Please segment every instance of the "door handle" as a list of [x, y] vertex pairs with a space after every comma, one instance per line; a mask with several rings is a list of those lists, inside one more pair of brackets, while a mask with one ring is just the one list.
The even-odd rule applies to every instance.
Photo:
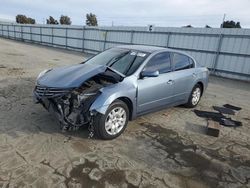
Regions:
[[170, 80], [166, 83], [172, 85], [173, 84], [173, 80]]
[[197, 77], [197, 74], [195, 73], [192, 74], [193, 77]]

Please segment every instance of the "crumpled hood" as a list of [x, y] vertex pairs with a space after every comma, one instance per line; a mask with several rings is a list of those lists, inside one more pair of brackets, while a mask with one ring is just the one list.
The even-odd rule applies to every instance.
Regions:
[[74, 65], [57, 68], [55, 68], [51, 70], [37, 80], [38, 85], [50, 87], [63, 88], [73, 88], [78, 87], [84, 82], [90, 78], [98, 74], [106, 71], [106, 66], [100, 65], [81, 64], [78, 64]]

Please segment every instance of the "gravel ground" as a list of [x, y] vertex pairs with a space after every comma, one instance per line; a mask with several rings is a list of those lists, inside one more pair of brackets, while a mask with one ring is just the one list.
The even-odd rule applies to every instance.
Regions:
[[227, 103], [243, 108], [233, 118], [242, 122], [243, 126], [235, 128], [222, 127], [219, 137], [206, 136], [206, 129], [207, 120], [196, 116], [192, 109], [187, 109], [183, 107], [176, 107], [143, 116], [134, 121], [130, 122], [124, 134], [112, 141], [105, 141], [94, 139], [88, 139], [88, 132], [85, 128], [74, 132], [62, 133], [55, 119], [40, 105], [34, 104], [32, 100], [32, 90], [35, 84], [35, 79], [39, 72], [45, 69], [63, 65], [79, 63], [87, 56], [79, 53], [17, 42], [0, 38], [0, 183], [0, 187], [188, 187], [192, 188], [199, 187], [250, 187], [250, 84], [248, 83], [215, 77], [211, 77], [209, 86], [200, 103], [195, 109], [213, 111], [212, 105], [220, 106]]

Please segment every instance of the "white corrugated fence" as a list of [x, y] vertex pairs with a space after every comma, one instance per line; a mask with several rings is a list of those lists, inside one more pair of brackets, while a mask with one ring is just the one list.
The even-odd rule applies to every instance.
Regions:
[[243, 80], [250, 81], [250, 29], [237, 29], [203, 28], [183, 28], [161, 27], [155, 27], [153, 31], [149, 32], [147, 27], [91, 27], [51, 25], [34, 25], [9, 23], [0, 23], [0, 37], [2, 37], [29, 42], [39, 43], [39, 44], [70, 49], [92, 53], [96, 53], [117, 45], [130, 44], [139, 44], [152, 45], [172, 48], [184, 51], [190, 54], [196, 59], [198, 63], [209, 68], [212, 73], [225, 77]]

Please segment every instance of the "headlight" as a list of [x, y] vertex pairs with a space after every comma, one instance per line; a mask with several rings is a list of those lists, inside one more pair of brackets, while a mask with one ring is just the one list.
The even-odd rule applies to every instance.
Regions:
[[79, 102], [80, 102], [87, 99], [92, 96], [96, 95], [97, 93], [94, 92], [92, 93], [79, 94], [77, 97]]
[[37, 80], [44, 75], [49, 71], [51, 70], [46, 70], [48, 69], [44, 70], [41, 72], [39, 74], [37, 78]]

